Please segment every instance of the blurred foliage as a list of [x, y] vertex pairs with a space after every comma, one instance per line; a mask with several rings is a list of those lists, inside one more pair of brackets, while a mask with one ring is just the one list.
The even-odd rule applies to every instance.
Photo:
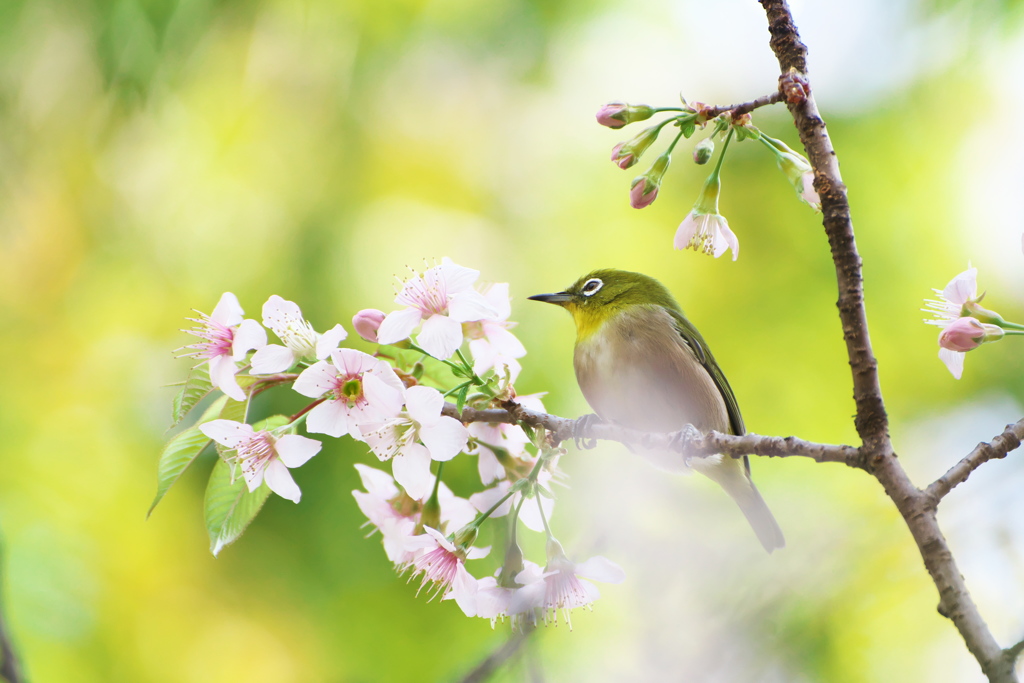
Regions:
[[[629, 178], [606, 161], [620, 135], [593, 123], [598, 105], [642, 91], [651, 104], [671, 103], [677, 95], [725, 103], [759, 96], [775, 85], [763, 17], [754, 3], [652, 3], [641, 15], [625, 0], [389, 0], [263, 0], [7, 0], [0, 9], [0, 350], [12, 362], [0, 381], [3, 471], [0, 494], [8, 616], [32, 681], [453, 681], [505, 641], [506, 628], [464, 618], [454, 605], [428, 603], [394, 573], [348, 493], [359, 485], [352, 462], [375, 462], [361, 445], [332, 441], [297, 474], [302, 504], [273, 497], [242, 539], [213, 559], [200, 513], [211, 455], [195, 463], [146, 523], [160, 449], [169, 436], [171, 387], [187, 375], [188, 362], [172, 358], [191, 308], [209, 312], [223, 291], [234, 291], [252, 317], [271, 293], [296, 301], [320, 330], [367, 306], [390, 310], [394, 274], [443, 255], [482, 271], [484, 280], [511, 282], [517, 331], [529, 350], [519, 392], [547, 391], [550, 410], [571, 417], [586, 411], [571, 371], [572, 323], [561, 311], [524, 302], [527, 295], [559, 289], [594, 267], [644, 270], [667, 283], [707, 338], [735, 388], [751, 430], [832, 442], [855, 442], [849, 372], [835, 308], [835, 279], [819, 219], [801, 203], [757, 144], [734, 145], [723, 173], [722, 209], [743, 245], [738, 263], [671, 251], [671, 237], [704, 179], [682, 144], [656, 204], [638, 213], [627, 206]], [[664, 679], [797, 681], [972, 680], [978, 672], [953, 628], [935, 612], [936, 595], [900, 519], [875, 483], [860, 473], [795, 461], [754, 461], [756, 479], [788, 535], [787, 550], [764, 557], [729, 502], [705, 480], [665, 478], [611, 445], [562, 459], [572, 478], [553, 520], [571, 555], [602, 553], [622, 563], [631, 577], [574, 620], [575, 630], [544, 628], [499, 679], [592, 680]], [[815, 86], [843, 165], [864, 262], [871, 329], [897, 445], [918, 484], [935, 477], [973, 444], [994, 434], [1024, 400], [1024, 362], [1013, 340], [970, 354], [964, 380], [954, 382], [935, 356], [935, 330], [921, 325], [920, 301], [973, 261], [994, 306], [1010, 319], [1024, 319], [1019, 220], [1011, 192], [987, 193], [1001, 158], [1020, 158], [1021, 133], [1011, 125], [979, 143], [960, 104], [966, 91], [996, 111], [1014, 111], [992, 65], [1019, 48], [1019, 30], [1003, 28], [1005, 39], [937, 70], [911, 70], [885, 94], [849, 88], [840, 74], [815, 70]], [[989, 539], [965, 574], [1004, 644], [1024, 633], [1021, 522], [967, 526], [951, 499], [950, 539]], [[1021, 3], [955, 3], [978, 24], [993, 29]], [[735, 54], [766, 77], [758, 91], [741, 90], [718, 64]], [[255, 401], [250, 419], [298, 409], [301, 397], [271, 392]], [[757, 125], [796, 146], [784, 109], [756, 114]], [[1009, 414], [986, 408], [954, 435], [947, 432], [965, 405], [994, 398]], [[445, 470], [456, 493], [474, 490], [474, 462]], [[808, 31], [812, 60], [830, 51], [829, 33]], [[989, 467], [1007, 481], [1024, 473], [1014, 457]], [[849, 8], [822, 2], [832, 30]], [[857, 34], [859, 51], [876, 50], [871, 34]], [[880, 4], [874, 20], [897, 22]]]

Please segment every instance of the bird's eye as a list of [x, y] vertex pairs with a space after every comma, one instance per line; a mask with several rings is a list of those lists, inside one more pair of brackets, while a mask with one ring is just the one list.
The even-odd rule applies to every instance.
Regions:
[[586, 296], [592, 296], [598, 292], [603, 286], [603, 281], [597, 278], [592, 278], [585, 283], [582, 288], [582, 293]]

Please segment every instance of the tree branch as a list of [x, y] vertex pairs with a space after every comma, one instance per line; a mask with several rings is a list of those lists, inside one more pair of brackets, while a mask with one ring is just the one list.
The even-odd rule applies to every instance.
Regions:
[[990, 442], [982, 442], [969, 454], [961, 460], [927, 488], [924, 493], [929, 499], [929, 504], [933, 507], [956, 486], [966, 481], [972, 472], [989, 460], [1005, 458], [1009, 452], [1019, 447], [1024, 437], [1024, 419], [1008, 426], [1004, 431]]
[[861, 261], [855, 242], [846, 189], [839, 172], [838, 160], [807, 80], [806, 47], [801, 41], [786, 0], [760, 0], [768, 18], [771, 47], [781, 67], [780, 90], [784, 95], [815, 175], [814, 186], [821, 199], [824, 225], [836, 270], [839, 295], [837, 304], [852, 373], [856, 414], [855, 425], [860, 436], [867, 469], [877, 478], [905, 520], [940, 596], [938, 611], [953, 621], [969, 649], [991, 682], [1016, 683], [1013, 664], [995, 640], [973, 601], [937, 522], [934, 507], [929, 506], [930, 497], [913, 485], [893, 451], [888, 432], [888, 422], [877, 373], [877, 363], [871, 348], [862, 288]]
[[471, 671], [465, 677], [461, 679], [461, 683], [481, 683], [487, 680], [508, 660], [517, 654], [536, 627], [532, 626], [521, 632], [516, 632], [499, 648], [485, 658]]
[[735, 117], [752, 111], [759, 108], [784, 101], [784, 96], [779, 90], [775, 92], [741, 104], [735, 104], [731, 105], [710, 107], [701, 111], [708, 120], [709, 120], [725, 112], [731, 112]]
[[[0, 609], [0, 676], [8, 683], [23, 683], [24, 679], [22, 675], [20, 663], [13, 646], [3, 614], [4, 610]], [[2, 545], [0, 545], [0, 588], [3, 584], [2, 564], [3, 560]]]
[[1012, 646], [1004, 651], [1012, 666], [1024, 651], [1024, 640], [1021, 641]]
[[609, 440], [625, 444], [678, 452], [684, 457], [706, 457], [717, 454], [739, 457], [745, 455], [760, 455], [770, 457], [802, 456], [821, 462], [840, 462], [852, 467], [864, 468], [860, 449], [851, 446], [814, 443], [794, 437], [770, 437], [749, 433], [737, 436], [713, 431], [703, 435], [691, 436], [684, 430], [672, 433], [649, 433], [595, 420], [574, 420], [527, 409], [512, 401], [506, 401], [504, 407], [483, 410], [465, 407], [460, 415], [453, 403], [445, 403], [443, 414], [464, 422], [515, 423], [520, 422], [531, 426], [544, 427], [556, 443], [574, 439], [578, 441]]

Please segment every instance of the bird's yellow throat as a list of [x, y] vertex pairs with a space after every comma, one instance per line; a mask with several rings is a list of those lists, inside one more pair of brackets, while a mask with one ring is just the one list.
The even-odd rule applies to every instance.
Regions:
[[607, 310], [604, 307], [596, 309], [579, 306], [569, 302], [565, 307], [571, 314], [574, 320], [577, 332], [577, 343], [582, 342], [601, 329], [610, 317], [619, 311], [617, 310]]

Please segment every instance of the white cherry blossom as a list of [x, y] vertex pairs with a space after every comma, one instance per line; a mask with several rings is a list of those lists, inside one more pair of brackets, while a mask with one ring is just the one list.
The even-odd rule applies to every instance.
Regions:
[[183, 347], [192, 350], [183, 355], [208, 361], [209, 376], [212, 386], [222, 391], [235, 401], [244, 401], [247, 396], [238, 384], [235, 376], [238, 371], [237, 362], [243, 359], [250, 349], [258, 349], [266, 345], [267, 339], [265, 330], [254, 320], [248, 319], [243, 320], [244, 313], [235, 294], [225, 291], [210, 316], [199, 312], [200, 317], [187, 319], [198, 324], [187, 332], [205, 341]]
[[199, 425], [200, 431], [218, 443], [235, 452], [234, 460], [240, 467], [249, 491], [255, 491], [265, 479], [269, 488], [282, 497], [298, 503], [302, 495], [288, 469], [301, 466], [319, 451], [322, 445], [319, 441], [294, 434], [275, 436], [269, 431], [255, 432], [251, 425], [230, 420], [218, 419]]
[[499, 314], [473, 286], [480, 272], [457, 265], [445, 258], [440, 265], [429, 268], [422, 275], [415, 275], [406, 282], [394, 301], [408, 308], [389, 313], [376, 331], [377, 341], [382, 344], [392, 344], [407, 339], [422, 321], [422, 328], [415, 342], [435, 358], [446, 359], [453, 355], [463, 342], [463, 323], [495, 318]]
[[298, 305], [277, 295], [272, 295], [262, 307], [263, 324], [272, 330], [285, 345], [269, 344], [258, 350], [252, 359], [252, 374], [271, 374], [287, 370], [301, 360], [324, 360], [348, 336], [343, 327], [339, 324], [322, 334], [316, 332], [310, 323], [305, 320]]

